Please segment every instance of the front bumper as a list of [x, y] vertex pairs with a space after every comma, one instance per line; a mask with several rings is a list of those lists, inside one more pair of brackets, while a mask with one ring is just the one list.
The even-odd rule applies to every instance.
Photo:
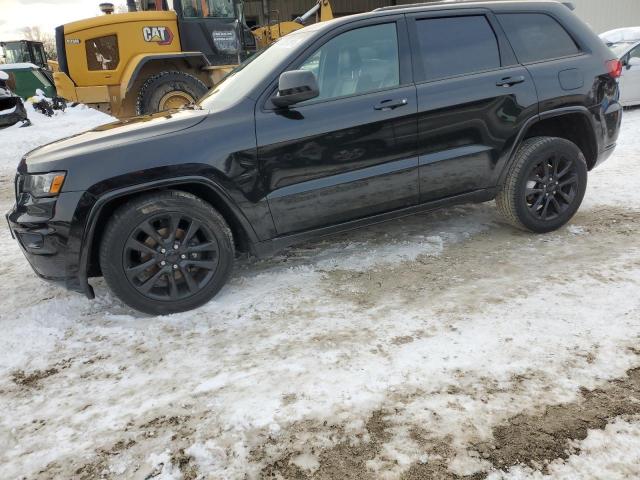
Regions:
[[38, 199], [25, 194], [19, 194], [16, 205], [5, 215], [13, 238], [17, 240], [22, 251], [35, 273], [41, 278], [85, 295], [90, 298], [94, 297], [93, 289], [88, 283], [84, 269], [80, 268], [82, 228], [78, 223], [76, 213], [85, 195], [83, 192], [65, 192], [54, 198], [44, 198]]

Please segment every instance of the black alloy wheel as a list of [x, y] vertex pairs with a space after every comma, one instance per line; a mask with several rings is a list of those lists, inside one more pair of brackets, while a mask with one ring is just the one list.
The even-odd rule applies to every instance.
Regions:
[[132, 199], [117, 209], [112, 215], [101, 239], [99, 257], [102, 273], [110, 289], [126, 304], [145, 313], [156, 314], [169, 314], [193, 309], [207, 302], [222, 288], [232, 271], [235, 254], [233, 236], [224, 218], [210, 204], [191, 194], [179, 191], [165, 191], [147, 194]]
[[159, 214], [144, 220], [134, 228], [125, 245], [123, 260], [126, 276], [133, 287], [141, 294], [149, 298], [162, 301], [183, 299], [197, 293], [209, 282], [218, 266], [220, 256], [218, 243], [208, 228], [187, 214], [173, 212]]
[[568, 222], [577, 211], [583, 199], [586, 190], [588, 170], [584, 155], [577, 145], [566, 139], [554, 137], [532, 137], [522, 142], [497, 193], [496, 202], [498, 209], [505, 219], [516, 227], [538, 233], [550, 232], [559, 228]]
[[527, 178], [526, 201], [528, 208], [533, 216], [544, 221], [555, 219], [569, 209], [577, 197], [578, 187], [578, 174], [575, 159], [566, 157], [558, 153], [552, 153], [549, 157], [538, 162], [531, 170]]

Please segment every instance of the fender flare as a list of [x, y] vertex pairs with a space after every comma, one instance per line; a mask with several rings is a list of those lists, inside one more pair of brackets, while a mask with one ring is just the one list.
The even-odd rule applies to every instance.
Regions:
[[148, 63], [159, 60], [184, 59], [189, 65], [195, 69], [199, 69], [211, 65], [206, 56], [200, 52], [178, 52], [174, 53], [140, 54], [133, 57], [123, 72], [122, 79], [120, 85], [120, 98], [124, 99], [131, 89], [142, 69]]
[[[580, 114], [584, 116], [592, 127], [594, 133], [597, 127], [594, 122], [593, 118], [588, 108], [581, 106], [570, 106], [546, 111], [535, 115], [529, 118], [520, 129], [507, 155], [507, 160], [498, 179], [497, 185], [501, 185], [504, 181], [515, 159], [515, 156], [526, 134], [533, 126], [541, 121], [551, 118], [557, 117], [570, 114]], [[597, 139], [592, 139], [595, 143], [597, 149]], [[595, 137], [595, 132], [592, 136]]]
[[249, 240], [249, 244], [256, 244], [259, 240], [253, 228], [244, 214], [241, 210], [220, 185], [208, 178], [199, 176], [186, 176], [153, 181], [113, 190], [99, 197], [91, 207], [87, 217], [80, 241], [80, 252], [78, 270], [78, 280], [87, 297], [91, 299], [95, 297], [92, 286], [88, 283], [88, 269], [90, 258], [90, 254], [93, 249], [97, 222], [105, 206], [113, 201], [126, 196], [143, 193], [161, 188], [179, 187], [180, 185], [195, 184], [202, 185], [211, 190], [232, 214], [238, 222]]

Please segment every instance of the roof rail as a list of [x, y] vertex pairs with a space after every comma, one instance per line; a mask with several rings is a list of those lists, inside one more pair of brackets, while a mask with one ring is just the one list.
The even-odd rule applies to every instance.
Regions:
[[[416, 7], [431, 6], [439, 6], [457, 4], [482, 2], [483, 3], [490, 2], [493, 0], [439, 0], [435, 1], [428, 1], [421, 3], [396, 5], [376, 8], [372, 11], [384, 11], [408, 8]], [[566, 1], [561, 1], [562, 4], [571, 10], [575, 10], [574, 2]]]

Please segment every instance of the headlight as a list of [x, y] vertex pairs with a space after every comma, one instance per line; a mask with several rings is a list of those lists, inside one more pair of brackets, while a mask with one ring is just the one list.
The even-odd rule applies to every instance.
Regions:
[[50, 172], [52, 173], [40, 174], [27, 174], [23, 176], [21, 184], [21, 191], [32, 195], [36, 197], [46, 197], [57, 196], [59, 193], [65, 180], [66, 172]]

